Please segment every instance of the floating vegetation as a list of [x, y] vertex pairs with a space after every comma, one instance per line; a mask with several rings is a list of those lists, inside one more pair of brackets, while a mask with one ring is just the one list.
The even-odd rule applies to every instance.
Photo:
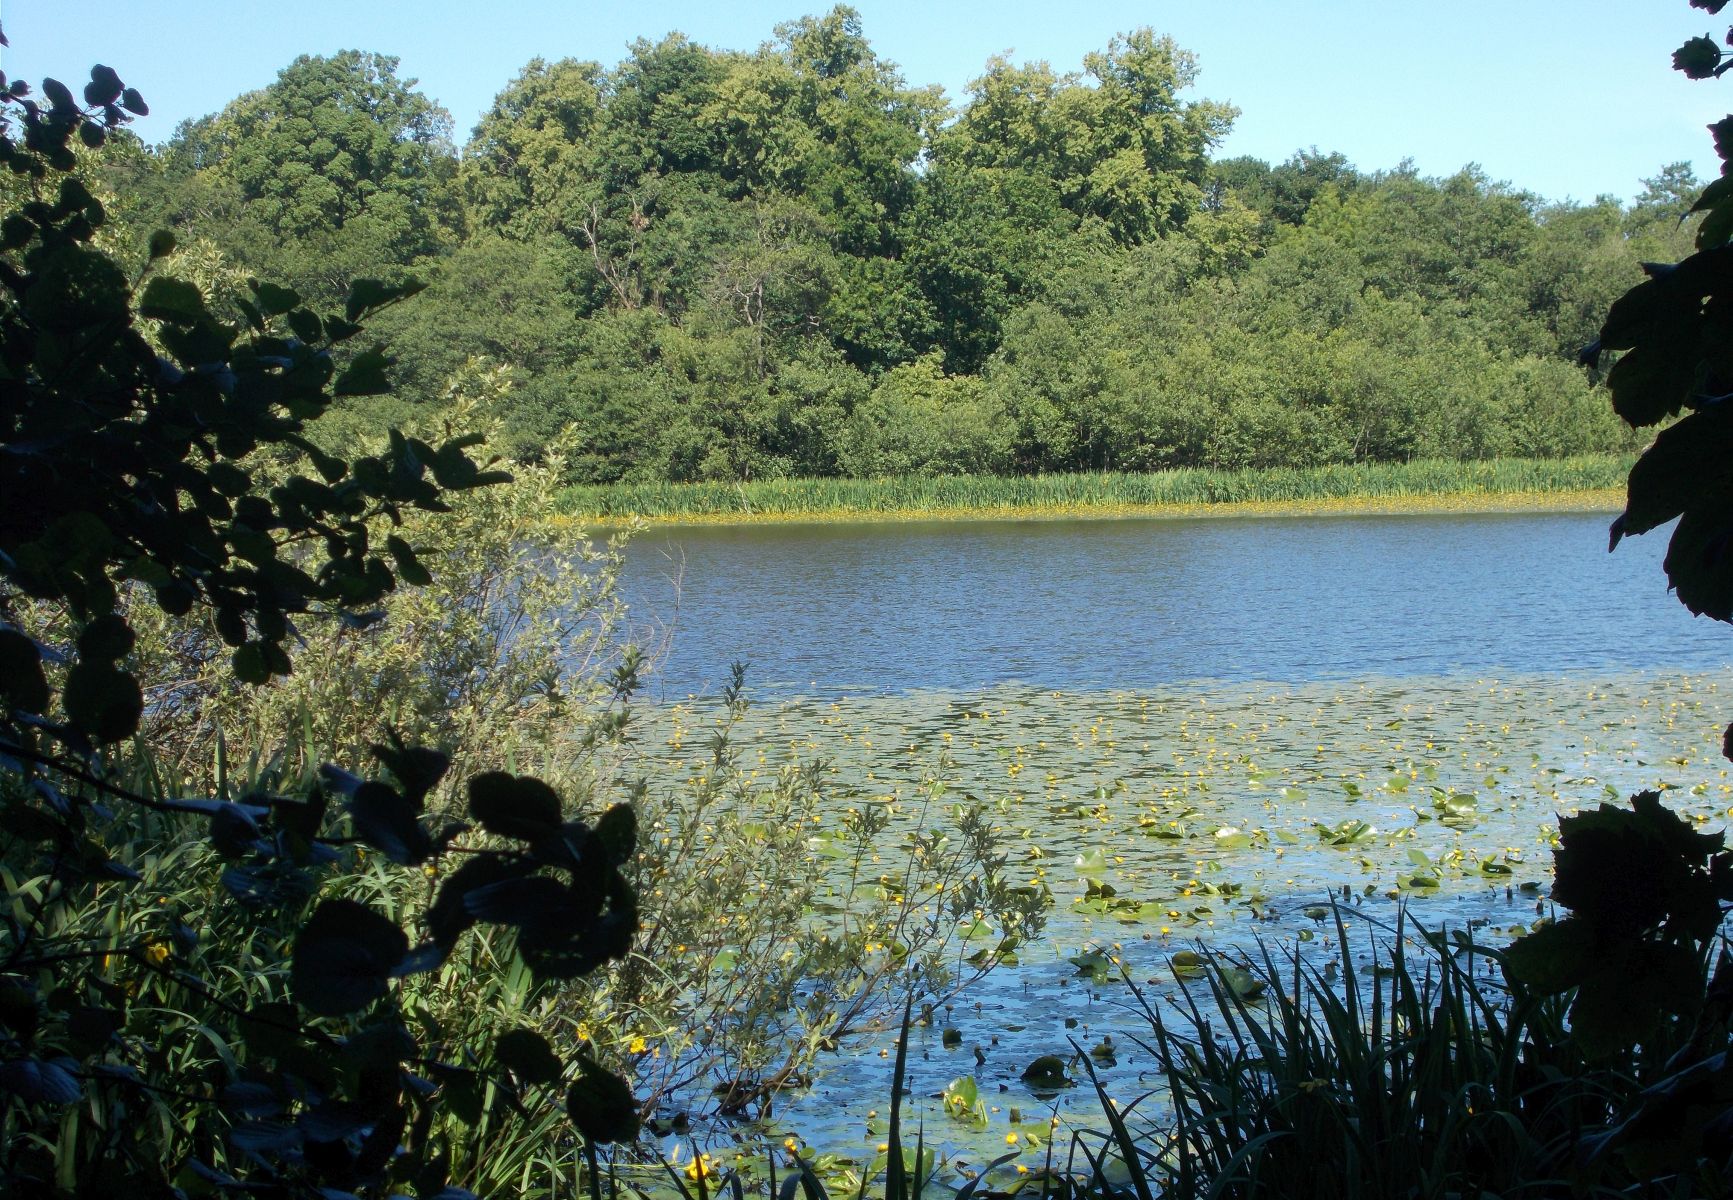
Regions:
[[[1701, 824], [1733, 813], [1733, 784], [1718, 741], [1730, 707], [1716, 675], [1631, 673], [1607, 676], [1367, 679], [1296, 684], [1184, 684], [1143, 691], [1054, 692], [1012, 685], [978, 693], [805, 697], [751, 708], [735, 735], [766, 779], [791, 763], [819, 761], [830, 817], [808, 834], [813, 852], [825, 856], [849, 811], [879, 810], [888, 819], [873, 870], [895, 879], [914, 839], [941, 825], [945, 805], [982, 805], [1005, 852], [1010, 883], [1048, 906], [1041, 937], [1002, 940], [964, 912], [959, 961], [998, 968], [913, 1031], [908, 1068], [915, 1111], [930, 1114], [926, 1134], [943, 1159], [979, 1162], [1018, 1126], [1006, 1112], [1046, 1104], [1061, 1121], [1075, 1103], [1084, 1124], [1100, 1115], [1055, 1082], [1075, 1077], [1079, 1052], [1107, 1086], [1132, 1088], [1154, 1065], [1136, 1041], [1127, 978], [1161, 999], [1210, 985], [1261, 1004], [1260, 945], [1302, 944], [1324, 980], [1340, 978], [1348, 962], [1330, 917], [1332, 902], [1387, 919], [1405, 902], [1429, 928], [1473, 928], [1493, 942], [1545, 921], [1557, 815], [1653, 787], [1681, 814]], [[812, 1094], [782, 1103], [778, 1130], [838, 1148], [859, 1136], [859, 1108], [884, 1094], [884, 1045], [870, 1042], [830, 1058]], [[637, 740], [642, 753], [684, 763], [703, 736], [708, 706], [699, 700], [643, 713]], [[1033, 1084], [1024, 1067], [1055, 1058], [1062, 1069]], [[953, 897], [933, 895], [921, 903], [948, 920]]]

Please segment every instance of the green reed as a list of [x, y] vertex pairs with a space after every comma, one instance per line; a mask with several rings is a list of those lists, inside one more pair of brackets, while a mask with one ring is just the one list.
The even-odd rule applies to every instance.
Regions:
[[1585, 456], [1553, 460], [1504, 459], [1469, 462], [1439, 460], [1240, 470], [1181, 469], [1147, 473], [1108, 472], [1019, 476], [904, 476], [879, 479], [796, 479], [727, 483], [645, 483], [571, 487], [562, 491], [557, 502], [562, 513], [584, 518], [661, 517], [740, 521], [884, 515], [1032, 512], [1113, 512], [1218, 505], [1380, 503], [1396, 505], [1443, 497], [1541, 496], [1604, 491], [1623, 487], [1631, 459], [1617, 456]]

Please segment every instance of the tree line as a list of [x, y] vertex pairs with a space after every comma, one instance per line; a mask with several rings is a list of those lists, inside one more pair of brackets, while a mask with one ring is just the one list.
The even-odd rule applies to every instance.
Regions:
[[271, 84], [179, 129], [158, 148], [116, 137], [93, 164], [94, 187], [112, 199], [117, 254], [161, 227], [176, 232], [187, 273], [219, 312], [246, 298], [249, 276], [283, 281], [316, 306], [341, 301], [352, 278], [419, 276], [431, 285], [413, 302], [381, 314], [373, 327], [402, 362], [399, 396], [348, 401], [328, 436], [352, 439], [442, 403], [449, 378], [472, 358], [503, 364], [511, 380], [498, 410], [512, 455], [531, 460], [568, 425], [580, 430], [571, 482], [1303, 465], [1432, 457], [1546, 456], [1629, 448], [1630, 438], [1572, 359], [1647, 259], [1677, 259], [1690, 243], [1679, 223], [1699, 185], [1682, 164], [1663, 169], [1635, 202], [1549, 203], [1469, 168], [1439, 180], [1404, 166], [1371, 173], [1314, 148], [1280, 163], [1211, 157], [1237, 113], [1227, 105], [1183, 97], [1199, 77], [1195, 56], [1145, 28], [1115, 38], [1074, 72], [994, 57], [955, 106], [935, 87], [913, 87], [873, 49], [852, 9], [786, 22], [756, 51], [708, 49], [679, 34], [635, 43], [621, 63], [534, 59], [501, 92], [460, 150], [449, 115], [380, 53], [297, 58]]

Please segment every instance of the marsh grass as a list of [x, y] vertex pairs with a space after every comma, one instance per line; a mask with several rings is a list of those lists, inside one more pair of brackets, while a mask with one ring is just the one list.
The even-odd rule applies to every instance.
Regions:
[[726, 483], [652, 483], [573, 487], [559, 493], [557, 509], [571, 520], [608, 522], [637, 517], [706, 522], [841, 520], [866, 518], [915, 519], [1001, 515], [1183, 515], [1197, 511], [1399, 511], [1457, 507], [1530, 508], [1538, 506], [1617, 507], [1631, 459], [1617, 456], [1587, 456], [1552, 460], [1424, 461], [1228, 471], [1188, 469], [1148, 473], [1102, 473], [1019, 476], [906, 476], [878, 479], [800, 479]]
[[1266, 949], [1249, 976], [1219, 969], [1208, 976], [1206, 998], [1187, 990], [1178, 1023], [1132, 986], [1151, 1028], [1145, 1045], [1160, 1061], [1165, 1087], [1138, 1102], [1159, 1098], [1164, 1112], [1138, 1135], [1125, 1128], [1131, 1112], [1102, 1104], [1116, 1139], [1160, 1185], [1157, 1195], [1182, 1200], [1205, 1197], [1421, 1197], [1633, 1194], [1582, 1172], [1585, 1148], [1628, 1105], [1667, 1047], [1649, 1046], [1608, 1061], [1585, 1061], [1569, 1034], [1566, 997], [1540, 997], [1505, 982], [1501, 953], [1460, 932], [1448, 936], [1418, 931], [1403, 917], [1389, 930], [1368, 922], [1369, 955], [1356, 967], [1349, 936], [1350, 912], [1334, 913], [1342, 951], [1335, 978], [1294, 948], [1282, 957]]

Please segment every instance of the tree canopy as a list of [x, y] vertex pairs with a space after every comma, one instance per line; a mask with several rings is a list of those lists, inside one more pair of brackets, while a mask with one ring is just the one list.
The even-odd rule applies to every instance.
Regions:
[[[586, 443], [567, 463], [575, 481], [772, 477], [805, 473], [1004, 471], [1534, 455], [1630, 448], [1632, 439], [1595, 411], [1594, 384], [1566, 366], [1646, 260], [1678, 258], [1691, 233], [1677, 224], [1696, 183], [1684, 166], [1664, 166], [1634, 204], [1551, 205], [1469, 167], [1446, 178], [1424, 178], [1406, 165], [1373, 172], [1314, 146], [1279, 164], [1211, 157], [1236, 116], [1230, 106], [1194, 97], [1204, 66], [1167, 36], [1131, 29], [1071, 70], [996, 57], [953, 105], [876, 54], [859, 13], [844, 7], [782, 24], [755, 50], [712, 49], [678, 33], [634, 43], [616, 65], [538, 57], [506, 84], [458, 154], [444, 113], [380, 54], [297, 59], [274, 84], [180, 130], [164, 148], [112, 148], [86, 171], [96, 190], [127, 197], [127, 229], [174, 228], [195, 282], [219, 310], [256, 274], [286, 281], [313, 303], [341, 301], [348, 277], [414, 272], [432, 285], [415, 306], [379, 314], [380, 332], [415, 352], [397, 400], [346, 402], [330, 429], [346, 437], [440, 402], [446, 371], [473, 356], [500, 362], [514, 380], [502, 414], [513, 454], [533, 460], [554, 430], [576, 423]], [[941, 451], [928, 423], [966, 427], [992, 413], [991, 453]]]

